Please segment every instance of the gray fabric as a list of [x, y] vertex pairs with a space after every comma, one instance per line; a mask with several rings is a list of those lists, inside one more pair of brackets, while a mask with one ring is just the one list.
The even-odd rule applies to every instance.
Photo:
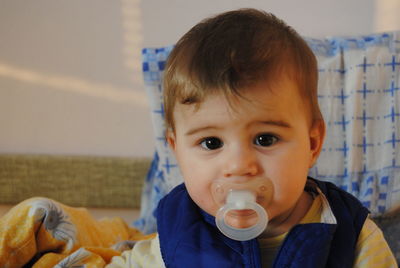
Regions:
[[71, 156], [29, 155], [0, 155], [0, 204], [16, 204], [28, 198], [39, 196], [50, 198], [71, 206], [117, 208], [140, 208], [141, 191], [150, 163], [150, 159], [144, 158], [109, 157]]

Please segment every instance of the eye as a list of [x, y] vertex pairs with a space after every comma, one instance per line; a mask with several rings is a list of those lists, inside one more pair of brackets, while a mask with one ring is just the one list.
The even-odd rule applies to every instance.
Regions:
[[208, 137], [210, 138], [206, 138], [201, 141], [200, 144], [204, 149], [209, 150], [215, 150], [221, 148], [223, 146], [223, 142], [218, 138], [214, 137]]
[[255, 138], [254, 143], [255, 144], [259, 146], [261, 146], [266, 147], [274, 145], [279, 139], [275, 136], [271, 134], [263, 134], [259, 135]]

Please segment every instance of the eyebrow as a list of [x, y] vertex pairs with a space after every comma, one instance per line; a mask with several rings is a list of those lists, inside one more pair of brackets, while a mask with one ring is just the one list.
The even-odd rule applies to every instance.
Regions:
[[210, 126], [204, 126], [206, 127], [193, 128], [195, 129], [188, 130], [185, 134], [185, 136], [188, 136], [196, 134], [196, 133], [208, 130], [212, 130], [219, 129], [218, 127]]
[[284, 121], [280, 120], [268, 120], [266, 121], [260, 121], [261, 124], [270, 125], [272, 125], [285, 128], [291, 128], [291, 125], [288, 123]]
[[[265, 121], [262, 121], [256, 122], [263, 125], [271, 125], [279, 127], [287, 128], [291, 128], [291, 125], [288, 123], [284, 121], [278, 120], [269, 120]], [[208, 130], [214, 130], [219, 129], [219, 127], [213, 126], [204, 126], [206, 127], [201, 127], [189, 130], [185, 133], [185, 136], [190, 136], [196, 134], [196, 133]]]

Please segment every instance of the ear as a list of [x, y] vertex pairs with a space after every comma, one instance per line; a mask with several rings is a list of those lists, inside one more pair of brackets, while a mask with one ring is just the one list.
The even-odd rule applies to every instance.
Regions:
[[309, 167], [311, 168], [315, 163], [322, 149], [323, 143], [325, 137], [325, 133], [326, 129], [325, 130], [325, 125], [324, 120], [320, 119], [315, 121], [314, 122], [310, 130], [310, 160]]
[[165, 137], [166, 137], [167, 142], [169, 146], [172, 150], [174, 153], [176, 150], [176, 139], [174, 131], [171, 130], [167, 130], [166, 133]]

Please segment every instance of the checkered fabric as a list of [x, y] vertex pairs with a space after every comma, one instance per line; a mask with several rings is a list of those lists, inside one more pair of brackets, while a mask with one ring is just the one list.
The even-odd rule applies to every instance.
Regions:
[[393, 208], [400, 205], [400, 157], [400, 109], [399, 105], [400, 73], [400, 32], [393, 32], [360, 37], [344, 38], [334, 38], [323, 40], [307, 39], [308, 43], [317, 56], [319, 67], [319, 102], [327, 127], [327, 135], [323, 150], [316, 166], [310, 171], [310, 175], [318, 179], [331, 181], [360, 199], [365, 206], [369, 208], [374, 216], [380, 215]]

